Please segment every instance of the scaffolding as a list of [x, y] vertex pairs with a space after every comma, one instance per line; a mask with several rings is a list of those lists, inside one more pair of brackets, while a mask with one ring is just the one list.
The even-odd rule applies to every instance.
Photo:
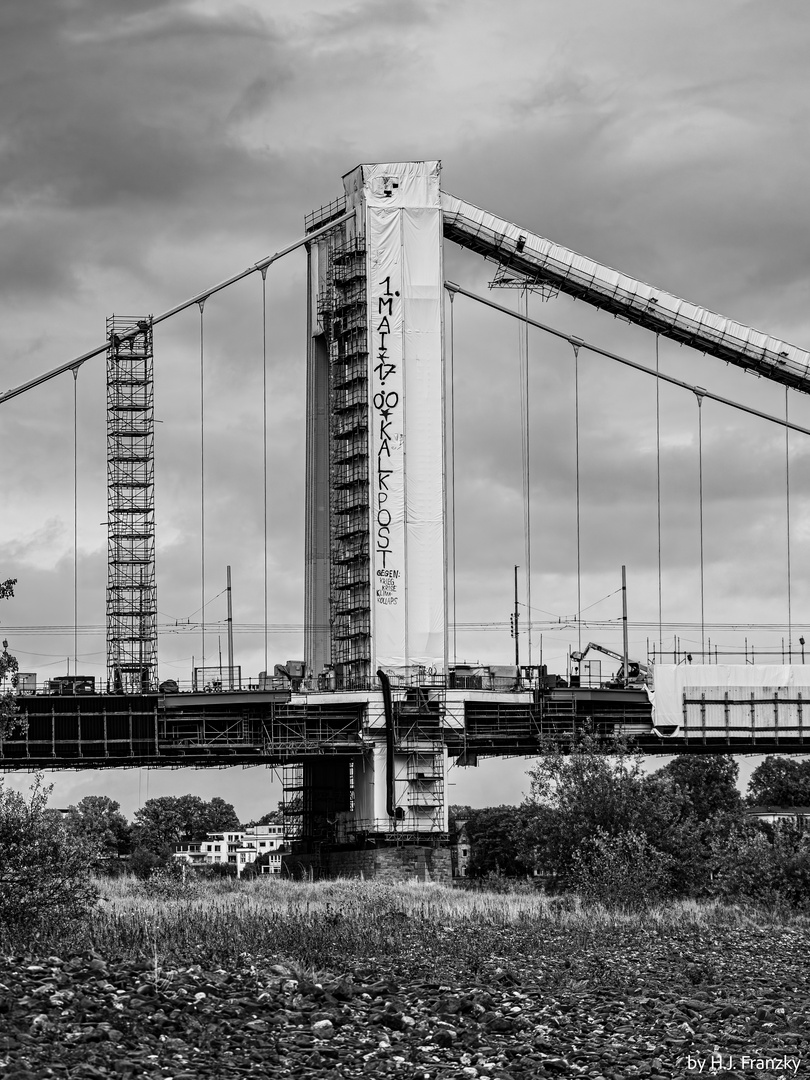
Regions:
[[113, 317], [107, 318], [107, 387], [108, 577], [106, 610], [108, 682], [113, 692], [144, 693], [157, 689], [157, 614], [155, 564], [153, 338], [151, 318]]
[[368, 545], [370, 514], [369, 489], [368, 394], [368, 351], [365, 244], [363, 238], [353, 238], [330, 249], [328, 293], [320, 298], [324, 325], [329, 328], [330, 464], [330, 612], [332, 648], [331, 660], [336, 670], [338, 685], [345, 688], [363, 685], [370, 677], [371, 642], [370, 637], [370, 567]]
[[281, 805], [284, 834], [291, 842], [306, 843], [329, 843], [337, 840], [346, 819], [354, 815], [354, 760], [349, 758], [335, 760], [309, 759], [284, 765], [282, 774], [283, 796]]

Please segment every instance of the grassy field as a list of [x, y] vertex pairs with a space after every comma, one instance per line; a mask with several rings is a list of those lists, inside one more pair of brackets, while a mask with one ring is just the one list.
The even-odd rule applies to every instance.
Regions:
[[14, 1076], [102, 1078], [113, 1075], [154, 1080], [241, 1080], [254, 1076], [444, 1080], [449, 1076], [520, 1080], [566, 1075], [598, 1080], [664, 1080], [689, 1074], [693, 1060], [710, 1069], [715, 1052], [722, 1052], [727, 1076], [785, 1078], [774, 1062], [810, 1063], [810, 971], [806, 965], [810, 928], [807, 917], [712, 903], [680, 902], [628, 912], [534, 892], [466, 892], [431, 884], [384, 885], [375, 881], [294, 882], [286, 880], [160, 882], [124, 879], [98, 881], [102, 896], [87, 919], [67, 927], [51, 925], [36, 939], [0, 940], [0, 1009], [9, 1034], [0, 1036], [0, 1064], [25, 1069]]
[[143, 883], [127, 878], [97, 881], [102, 897], [86, 922], [46, 931], [36, 943], [37, 951], [78, 952], [93, 948], [108, 958], [154, 957], [160, 965], [186, 961], [225, 966], [257, 959], [290, 961], [304, 969], [338, 971], [358, 966], [403, 965], [447, 978], [484, 978], [493, 971], [524, 968], [530, 957], [551, 979], [598, 976], [604, 948], [634, 939], [674, 937], [693, 942], [696, 955], [701, 951], [700, 940], [716, 930], [761, 934], [778, 925], [806, 932], [808, 919], [707, 902], [679, 901], [633, 913], [580, 903], [576, 898], [547, 896], [532, 890], [510, 893], [474, 892], [421, 883], [390, 885], [358, 880], [305, 883], [266, 877], [244, 883], [233, 880]]

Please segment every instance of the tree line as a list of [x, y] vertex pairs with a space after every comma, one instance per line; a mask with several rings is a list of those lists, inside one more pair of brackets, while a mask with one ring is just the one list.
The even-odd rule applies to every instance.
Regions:
[[618, 739], [608, 746], [585, 734], [575, 748], [549, 745], [530, 771], [530, 793], [519, 806], [505, 805], [480, 809], [451, 806], [451, 827], [463, 820], [470, 843], [468, 877], [491, 880], [541, 876], [550, 887], [602, 899], [633, 903], [673, 896], [740, 898], [804, 905], [810, 903], [810, 833], [793, 824], [771, 825], [745, 814], [746, 806], [810, 806], [810, 759], [766, 758], [752, 774], [745, 800], [737, 787], [738, 765], [731, 755], [680, 755], [654, 774], [644, 774], [641, 754]]
[[67, 808], [63, 823], [67, 833], [81, 843], [89, 858], [95, 865], [126, 857], [133, 871], [139, 874], [168, 864], [177, 844], [203, 838], [208, 833], [239, 831], [252, 826], [280, 822], [280, 810], [271, 811], [243, 827], [232, 804], [217, 795], [206, 801], [198, 796], [187, 794], [180, 796], [165, 796], [149, 799], [136, 811], [130, 823], [122, 812], [118, 802], [107, 796], [89, 795]]

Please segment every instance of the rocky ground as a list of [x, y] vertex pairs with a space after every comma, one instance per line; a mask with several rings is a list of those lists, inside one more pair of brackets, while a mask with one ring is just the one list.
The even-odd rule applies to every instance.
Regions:
[[168, 966], [149, 960], [108, 960], [94, 953], [63, 957], [10, 957], [0, 960], [0, 1078], [101, 1080], [110, 1077], [188, 1080], [204, 1078], [291, 1077], [348, 1078], [355, 1077], [442, 1078], [647, 1077], [651, 1080], [696, 1075], [791, 1077], [810, 1073], [810, 975], [807, 928], [795, 926], [601, 929], [586, 950], [572, 939], [569, 956], [558, 948], [521, 953], [519, 928], [503, 940], [503, 957], [486, 956], [474, 977], [467, 967], [452, 978], [452, 940], [439, 976], [425, 958], [368, 961], [339, 975], [308, 975], [288, 964], [245, 957], [229, 970], [196, 964]]

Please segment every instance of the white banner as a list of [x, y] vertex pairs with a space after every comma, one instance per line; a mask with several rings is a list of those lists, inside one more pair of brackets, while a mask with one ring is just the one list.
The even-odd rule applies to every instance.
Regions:
[[392, 674], [421, 668], [432, 674], [444, 671], [445, 606], [444, 494], [442, 331], [442, 216], [438, 161], [364, 166], [348, 178], [347, 192], [356, 199], [361, 176], [366, 209], [367, 279], [370, 341], [369, 374], [372, 671], [382, 666]]
[[401, 210], [369, 207], [367, 221], [370, 352], [370, 380], [369, 423], [372, 579], [372, 633], [375, 667], [398, 667], [404, 664], [407, 653], [405, 575], [406, 559], [405, 542], [404, 409], [403, 380], [403, 317], [401, 239]]

